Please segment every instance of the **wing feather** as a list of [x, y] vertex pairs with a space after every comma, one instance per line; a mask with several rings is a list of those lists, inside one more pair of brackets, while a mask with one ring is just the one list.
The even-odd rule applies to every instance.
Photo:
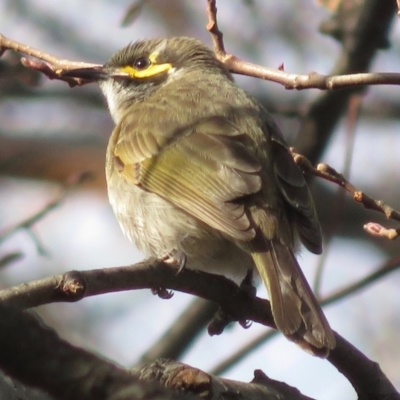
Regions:
[[123, 130], [113, 153], [125, 167], [121, 172], [126, 179], [148, 191], [158, 194], [186, 212], [214, 228], [236, 239], [248, 241], [254, 238], [255, 234], [240, 198], [257, 192], [261, 190], [260, 164], [240, 139], [240, 135], [234, 125], [228, 121], [213, 118], [194, 125], [189, 131], [188, 127], [177, 133], [175, 141], [158, 151], [158, 143], [152, 132], [130, 133], [131, 140], [126, 137]]
[[295, 163], [287, 147], [276, 141], [273, 141], [274, 165], [275, 174], [278, 187], [285, 200], [292, 207], [294, 218], [300, 238], [304, 245], [312, 252], [318, 254], [322, 253], [322, 235], [312, 196], [301, 170]]

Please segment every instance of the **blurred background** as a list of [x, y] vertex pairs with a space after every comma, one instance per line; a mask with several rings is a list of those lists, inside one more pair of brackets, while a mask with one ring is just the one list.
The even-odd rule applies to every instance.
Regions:
[[[8, 51], [0, 60], [0, 259], [14, 253], [22, 255], [0, 269], [0, 288], [76, 269], [95, 269], [135, 263], [144, 258], [122, 234], [108, 204], [105, 187], [104, 166], [105, 147], [113, 125], [97, 85], [88, 85], [71, 89], [65, 83], [48, 79], [21, 66], [17, 54]], [[206, 30], [206, 1], [164, 0], [131, 1], [127, 0], [94, 0], [87, 2], [76, 0], [1, 0], [0, 5], [0, 32], [13, 39], [66, 59], [99, 63], [104, 63], [113, 52], [131, 41], [153, 37], [183, 35], [199, 38], [211, 46], [211, 40]], [[287, 72], [305, 74], [315, 71], [328, 75], [342, 53], [342, 43], [318, 31], [321, 23], [332, 20], [332, 11], [311, 0], [281, 1], [243, 0], [218, 0], [218, 17], [227, 50], [246, 60], [274, 68], [283, 63]], [[193, 300], [190, 296], [177, 293], [168, 301], [159, 299], [147, 290], [98, 296], [73, 304], [53, 304], [37, 309], [43, 319], [71, 343], [90, 349], [124, 366], [134, 366], [141, 357], [176, 320]], [[400, 99], [398, 86], [372, 87], [352, 100], [356, 104], [362, 100], [358, 117], [346, 108], [329, 139], [324, 142], [319, 153], [311, 153], [313, 161], [324, 161], [345, 174], [360, 189], [400, 210]], [[319, 180], [311, 182], [326, 239], [324, 259], [302, 251], [299, 256], [300, 263], [311, 284], [323, 266], [318, 293], [322, 298], [369, 273], [399, 253], [399, 242], [370, 237], [361, 229], [367, 221], [377, 221], [390, 228], [395, 224], [353, 202], [334, 185]], [[400, 390], [400, 347], [398, 343], [400, 324], [399, 272], [395, 272], [362, 291], [324, 308], [333, 328], [368, 356], [379, 363], [394, 385]], [[330, 363], [309, 356], [280, 336], [275, 336], [222, 374], [226, 377], [243, 381], [252, 380], [254, 369], [261, 369], [271, 378], [283, 381], [318, 399], [354, 398], [355, 394], [349, 384]], [[237, 82], [270, 108], [288, 141], [302, 150], [305, 114], [321, 94], [318, 90], [287, 91], [280, 85], [238, 75]], [[209, 337], [204, 328], [181, 356], [182, 361], [206, 372], [266, 330], [254, 323], [247, 331], [235, 324], [219, 337]], [[373, 71], [396, 72], [400, 63], [400, 31], [397, 23], [392, 25], [389, 35], [391, 47], [376, 54], [371, 67]], [[61, 203], [28, 229], [11, 230], [25, 219], [42, 210], [61, 196]], [[88, 170], [93, 177], [64, 194], [63, 186]], [[260, 287], [259, 296], [267, 296]]]

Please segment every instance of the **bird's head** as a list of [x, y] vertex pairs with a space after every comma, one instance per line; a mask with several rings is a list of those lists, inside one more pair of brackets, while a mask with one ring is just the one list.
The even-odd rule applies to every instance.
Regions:
[[71, 70], [63, 75], [67, 76], [87, 79], [98, 82], [107, 100], [113, 118], [117, 122], [120, 111], [125, 109], [131, 103], [145, 100], [158, 89], [165, 85], [191, 75], [191, 73], [200, 74], [221, 74], [231, 79], [229, 72], [216, 58], [213, 52], [201, 42], [195, 39], [186, 37], [174, 37], [176, 38], [153, 39], [139, 41], [128, 45], [115, 53], [103, 67], [88, 68]]

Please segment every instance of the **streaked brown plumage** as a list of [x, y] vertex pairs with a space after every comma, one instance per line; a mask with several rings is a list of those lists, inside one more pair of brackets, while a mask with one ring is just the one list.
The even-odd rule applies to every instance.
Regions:
[[[186, 267], [244, 278], [246, 270], [255, 266], [268, 289], [276, 325], [286, 336], [314, 354], [325, 357], [335, 345], [334, 336], [302, 273], [293, 253], [297, 235], [310, 252], [322, 252], [320, 228], [311, 195], [301, 172], [295, 164], [280, 132], [268, 113], [259, 103], [234, 84], [230, 74], [209, 49], [197, 40], [188, 38], [152, 39], [135, 43], [117, 52], [101, 71], [93, 70], [91, 76], [98, 79], [116, 125], [107, 148], [106, 169], [109, 197], [114, 212], [124, 232], [145, 255], [160, 257], [173, 254], [187, 258]], [[76, 71], [74, 76], [89, 76], [90, 71]]]

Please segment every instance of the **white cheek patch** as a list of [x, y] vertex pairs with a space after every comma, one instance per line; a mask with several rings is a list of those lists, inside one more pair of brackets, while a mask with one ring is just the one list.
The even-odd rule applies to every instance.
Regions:
[[119, 121], [118, 120], [118, 114], [119, 102], [118, 104], [116, 93], [118, 92], [116, 87], [115, 87], [113, 82], [110, 80], [105, 80], [100, 83], [100, 87], [106, 99], [110, 113], [116, 125]]
[[167, 83], [177, 79], [183, 74], [184, 70], [183, 68], [171, 68], [168, 72], [168, 76]]

